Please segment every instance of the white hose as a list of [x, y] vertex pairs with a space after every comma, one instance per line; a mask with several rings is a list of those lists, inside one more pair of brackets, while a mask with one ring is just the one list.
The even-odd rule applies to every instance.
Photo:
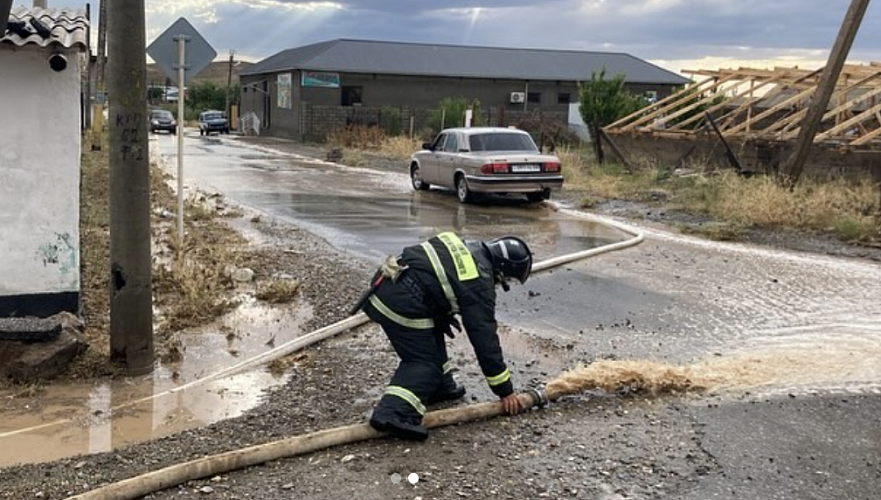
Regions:
[[[215, 373], [169, 390], [139, 399], [127, 402], [112, 408], [112, 411], [131, 407], [157, 398], [176, 393], [222, 378], [231, 376], [286, 356], [368, 322], [369, 318], [363, 312], [352, 316], [299, 337], [258, 355]], [[551, 205], [555, 208], [575, 217], [592, 220], [607, 225], [630, 235], [629, 239], [619, 242], [552, 258], [533, 264], [532, 272], [540, 272], [569, 263], [634, 246], [644, 241], [644, 234], [637, 229], [619, 222], [605, 218], [600, 218], [586, 213], [563, 209], [555, 204]], [[11, 436], [65, 424], [72, 423], [73, 419], [63, 419], [36, 426], [0, 433], [0, 439]]]

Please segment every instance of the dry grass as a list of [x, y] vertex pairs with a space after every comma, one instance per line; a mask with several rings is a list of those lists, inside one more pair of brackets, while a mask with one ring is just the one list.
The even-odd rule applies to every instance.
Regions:
[[[854, 183], [841, 180], [822, 182], [808, 180], [802, 181], [792, 191], [780, 187], [773, 179], [766, 177], [744, 179], [731, 173], [725, 173], [717, 178], [718, 202], [710, 206], [710, 214], [717, 217], [728, 217], [735, 221], [765, 227], [781, 227], [834, 233], [846, 238], [848, 236], [860, 238], [859, 234], [871, 235], [872, 229], [877, 230], [877, 215], [879, 211], [877, 186], [866, 180]], [[858, 228], [854, 232], [848, 228]]]
[[[157, 331], [156, 343], [158, 352], [174, 348], [169, 333], [185, 327], [208, 323], [235, 305], [229, 298], [234, 287], [227, 271], [229, 266], [240, 264], [244, 257], [238, 249], [243, 242], [240, 236], [216, 218], [212, 212], [191, 201], [187, 203], [186, 240], [183, 247], [177, 240], [173, 221], [165, 220], [155, 214], [163, 209], [174, 212], [176, 208], [176, 197], [167, 182], [168, 176], [154, 166], [151, 170], [151, 203], [154, 215], [152, 221], [154, 257], [153, 282], [154, 300], [164, 321]], [[88, 378], [119, 373], [109, 361], [110, 314], [109, 277], [110, 261], [109, 208], [109, 159], [105, 137], [101, 151], [94, 152], [84, 149], [81, 162], [82, 176], [81, 210], [82, 312], [86, 325], [85, 336], [91, 348], [74, 361], [69, 374], [76, 378]], [[84, 144], [91, 144], [90, 138], [84, 136]]]
[[842, 179], [822, 182], [804, 178], [793, 191], [780, 187], [773, 178], [764, 176], [745, 178], [727, 170], [720, 173], [694, 175], [686, 177], [671, 176], [668, 172], [649, 161], [636, 162], [634, 172], [628, 173], [615, 164], [597, 165], [588, 150], [563, 150], [557, 152], [561, 158], [568, 188], [586, 192], [584, 207], [591, 207], [597, 203], [596, 199], [625, 199], [660, 203], [666, 209], [708, 215], [718, 222], [696, 231], [714, 239], [737, 240], [748, 227], [797, 230], [830, 234], [848, 242], [874, 242], [881, 239], [881, 206], [879, 202], [879, 186], [868, 180], [850, 181]]
[[326, 138], [328, 146], [344, 150], [342, 163], [349, 165], [358, 166], [365, 162], [365, 153], [370, 152], [386, 158], [402, 160], [409, 158], [412, 153], [420, 149], [421, 142], [403, 135], [389, 136], [381, 129], [376, 127], [353, 126], [329, 132]]
[[421, 142], [416, 139], [412, 139], [406, 136], [385, 137], [379, 147], [378, 153], [385, 157], [401, 160], [407, 160], [416, 151], [421, 150]]
[[[108, 282], [110, 266], [109, 203], [109, 159], [106, 141], [100, 152], [89, 151], [87, 146], [93, 142], [84, 136], [84, 145], [81, 161], [81, 208], [80, 231], [81, 238], [82, 314], [85, 324], [85, 336], [90, 345], [89, 349], [75, 361], [71, 368], [72, 375], [81, 377], [113, 373], [113, 368], [109, 362], [110, 287]], [[96, 140], [95, 144], [100, 144], [101, 140]]]
[[[163, 263], [154, 263], [153, 276], [154, 299], [160, 310], [162, 320], [157, 332], [161, 339], [173, 332], [207, 323], [235, 307], [236, 302], [230, 299], [236, 285], [231, 278], [231, 270], [243, 265], [244, 254], [240, 249], [244, 242], [240, 235], [215, 218], [213, 213], [205, 219], [188, 219], [185, 224], [185, 238], [183, 244], [178, 239], [176, 230], [171, 224], [154, 234], [156, 246], [167, 249], [168, 259]], [[187, 213], [193, 208], [188, 204]]]
[[374, 150], [379, 148], [385, 138], [385, 134], [383, 130], [377, 127], [357, 126], [350, 126], [345, 128], [335, 130], [328, 133], [326, 137], [327, 144], [332, 147], [342, 148], [367, 149]]

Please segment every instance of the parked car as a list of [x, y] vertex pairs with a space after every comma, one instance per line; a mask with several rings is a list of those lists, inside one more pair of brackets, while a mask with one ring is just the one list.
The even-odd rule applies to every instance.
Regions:
[[219, 111], [210, 110], [201, 112], [199, 116], [199, 123], [200, 135], [207, 135], [213, 132], [224, 133], [228, 134], [230, 129], [229, 128], [228, 120], [223, 112]]
[[410, 173], [413, 189], [426, 190], [433, 185], [456, 190], [459, 201], [465, 203], [473, 201], [476, 193], [523, 193], [530, 201], [535, 202], [548, 199], [552, 191], [561, 189], [563, 182], [561, 163], [558, 157], [541, 153], [527, 132], [511, 128], [475, 127], [471, 128], [453, 128], [442, 131], [433, 142], [423, 144], [423, 149], [413, 154], [410, 160]]
[[177, 125], [172, 113], [166, 110], [158, 109], [150, 110], [150, 132], [166, 131], [172, 134], [176, 134], [177, 130]]

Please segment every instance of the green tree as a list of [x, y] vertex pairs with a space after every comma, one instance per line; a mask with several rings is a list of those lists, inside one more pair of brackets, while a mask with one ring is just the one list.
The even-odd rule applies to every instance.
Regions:
[[579, 83], [580, 113], [589, 130], [594, 146], [597, 159], [601, 164], [604, 158], [600, 136], [601, 128], [646, 106], [648, 102], [645, 98], [633, 94], [625, 89], [625, 75], [620, 73], [606, 80], [605, 69], [592, 73], [591, 81]]
[[472, 126], [480, 126], [484, 124], [484, 117], [481, 113], [479, 99], [469, 99], [462, 97], [456, 98], [445, 98], [440, 101], [437, 108], [430, 112], [427, 119], [427, 125], [435, 133], [447, 128], [464, 126], [466, 109], [472, 109]]
[[224, 110], [226, 99], [226, 87], [221, 87], [212, 82], [205, 82], [200, 84], [192, 84], [187, 89], [186, 104], [189, 109], [196, 113], [206, 110]]

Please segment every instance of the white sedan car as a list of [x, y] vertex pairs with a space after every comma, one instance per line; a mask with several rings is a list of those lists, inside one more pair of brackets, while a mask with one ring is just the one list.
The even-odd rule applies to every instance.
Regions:
[[423, 144], [423, 149], [413, 154], [410, 160], [410, 174], [413, 187], [417, 190], [426, 190], [433, 185], [456, 190], [460, 203], [472, 202], [476, 193], [524, 193], [530, 201], [534, 202], [548, 199], [552, 191], [560, 189], [563, 183], [560, 160], [556, 156], [541, 154], [528, 132], [511, 128], [475, 127], [471, 128], [453, 128], [442, 131], [433, 142]]

